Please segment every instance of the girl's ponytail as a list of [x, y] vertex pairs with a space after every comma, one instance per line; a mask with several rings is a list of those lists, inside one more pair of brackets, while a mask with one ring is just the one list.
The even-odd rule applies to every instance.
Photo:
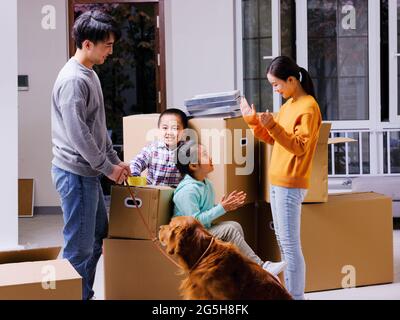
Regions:
[[313, 83], [310, 75], [308, 72], [308, 71], [301, 67], [299, 67], [299, 80], [303, 88], [307, 94], [313, 96], [315, 99], [315, 92]]

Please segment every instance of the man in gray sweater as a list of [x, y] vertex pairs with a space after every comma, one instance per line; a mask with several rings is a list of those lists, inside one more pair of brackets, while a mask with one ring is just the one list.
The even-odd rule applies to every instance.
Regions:
[[75, 55], [66, 64], [60, 72], [54, 86], [52, 96], [52, 135], [53, 149], [52, 174], [53, 182], [60, 196], [64, 222], [63, 232], [65, 245], [63, 255], [76, 269], [83, 279], [83, 299], [90, 299], [94, 296], [93, 285], [95, 276], [96, 266], [102, 252], [102, 240], [107, 236], [108, 228], [107, 214], [102, 189], [99, 178], [104, 175], [115, 182], [121, 184], [130, 174], [129, 166], [121, 161], [113, 148], [111, 140], [107, 133], [103, 95], [100, 82], [92, 66], [103, 64], [108, 55], [112, 54], [114, 42], [119, 39], [120, 33], [113, 20], [109, 15], [98, 11], [89, 11], [78, 17], [73, 28], [73, 34], [77, 48]]

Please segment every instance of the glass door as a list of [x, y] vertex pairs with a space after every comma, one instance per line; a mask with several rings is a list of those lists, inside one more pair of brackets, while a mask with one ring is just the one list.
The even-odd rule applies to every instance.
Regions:
[[388, 12], [389, 18], [389, 83], [389, 99], [390, 123], [400, 123], [400, 65], [399, 61], [400, 57], [400, 0], [389, 0], [388, 3], [389, 8]]
[[274, 94], [271, 86], [266, 79], [266, 70], [273, 58], [282, 54], [289, 55], [295, 59], [295, 7], [294, 0], [241, 0], [241, 15], [242, 23], [241, 34], [243, 73], [243, 93], [246, 97], [249, 103], [253, 103], [257, 107], [257, 111], [279, 111], [281, 104], [281, 100], [278, 94]]

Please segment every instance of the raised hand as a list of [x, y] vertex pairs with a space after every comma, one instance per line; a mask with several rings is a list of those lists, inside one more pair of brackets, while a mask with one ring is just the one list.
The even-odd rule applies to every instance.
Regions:
[[228, 195], [224, 195], [221, 201], [221, 204], [227, 213], [228, 212], [233, 211], [237, 209], [243, 205], [247, 195], [243, 191], [239, 192], [235, 191]]

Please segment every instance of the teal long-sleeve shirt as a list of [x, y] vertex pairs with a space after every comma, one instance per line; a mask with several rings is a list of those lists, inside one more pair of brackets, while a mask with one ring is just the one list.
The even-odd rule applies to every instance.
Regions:
[[177, 187], [174, 193], [173, 199], [174, 205], [174, 216], [192, 216], [195, 218], [207, 228], [210, 228], [213, 221], [221, 216], [225, 214], [225, 210], [221, 204], [215, 205], [215, 193], [211, 183], [207, 178], [203, 181], [198, 181], [187, 174]]

